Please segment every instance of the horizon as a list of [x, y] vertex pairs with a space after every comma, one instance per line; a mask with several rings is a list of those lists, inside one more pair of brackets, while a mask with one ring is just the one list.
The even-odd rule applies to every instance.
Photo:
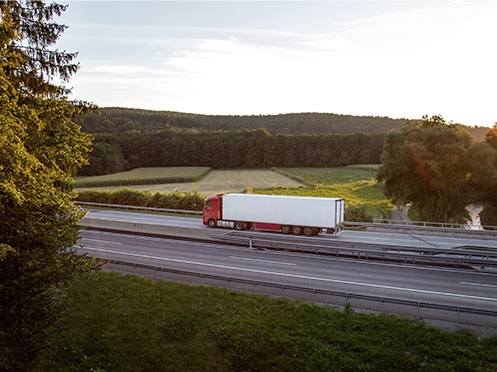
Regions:
[[493, 90], [497, 83], [497, 77], [493, 63], [497, 58], [497, 51], [493, 47], [497, 38], [497, 3], [489, 1], [467, 2], [443, 0], [434, 2], [415, 1], [289, 2], [205, 1], [195, 2], [149, 1], [68, 1], [69, 7], [58, 20], [69, 27], [57, 44], [57, 48], [79, 52], [80, 70], [70, 82], [74, 98], [90, 101], [102, 107], [138, 108], [148, 110], [181, 112], [202, 115], [253, 116], [298, 113], [330, 113], [340, 115], [383, 117], [395, 119], [420, 118], [424, 115], [442, 115], [446, 120], [470, 126], [491, 127], [497, 120], [497, 108], [493, 101]]

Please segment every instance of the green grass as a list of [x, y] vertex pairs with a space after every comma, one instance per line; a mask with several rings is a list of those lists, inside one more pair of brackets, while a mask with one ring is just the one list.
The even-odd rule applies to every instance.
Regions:
[[201, 177], [206, 175], [211, 169], [207, 167], [160, 167], [156, 168], [137, 168], [129, 171], [100, 176], [86, 177], [77, 177], [74, 184], [76, 188], [102, 187], [109, 186], [121, 186], [138, 185], [157, 184], [172, 183], [191, 182], [198, 181]]
[[382, 184], [375, 181], [378, 165], [352, 165], [352, 166], [329, 168], [277, 168], [276, 171], [293, 179], [299, 180], [309, 187], [297, 188], [283, 188], [261, 189], [252, 190], [255, 193], [303, 196], [330, 197], [335, 197], [344, 198], [347, 206], [353, 206], [361, 204], [367, 204], [367, 212], [377, 218], [382, 218], [380, 209], [387, 213], [387, 218], [392, 206], [383, 193]]
[[52, 329], [49, 335], [50, 346], [43, 355], [38, 366], [38, 371], [322, 371], [489, 371], [497, 369], [497, 337], [479, 339], [467, 330], [450, 334], [402, 319], [344, 312], [299, 302], [256, 296], [209, 287], [197, 287], [105, 273], [100, 273], [89, 279], [75, 281], [66, 299], [71, 308], [59, 326]]
[[[297, 187], [301, 185], [300, 183], [268, 169], [230, 169], [228, 170], [213, 170], [197, 182], [159, 184], [137, 185], [128, 188], [140, 191], [161, 192], [173, 192], [171, 191], [188, 192], [194, 190], [206, 196], [229, 192], [242, 192], [247, 188], [289, 187]], [[122, 187], [98, 187], [99, 190], [114, 190]]]

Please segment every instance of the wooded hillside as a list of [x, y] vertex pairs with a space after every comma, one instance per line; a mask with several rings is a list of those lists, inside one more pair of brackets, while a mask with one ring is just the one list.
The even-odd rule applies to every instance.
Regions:
[[80, 117], [77, 121], [82, 127], [83, 131], [92, 133], [113, 132], [121, 132], [131, 130], [146, 132], [166, 129], [171, 127], [182, 128], [192, 128], [204, 130], [232, 130], [266, 128], [271, 134], [293, 134], [314, 133], [318, 134], [363, 132], [370, 133], [377, 133], [386, 132], [392, 129], [398, 129], [406, 124], [406, 119], [393, 119], [386, 117], [357, 116], [322, 113], [300, 113], [273, 115], [232, 116], [191, 114], [167, 111], [157, 111], [111, 107], [101, 109], [101, 114], [91, 114]]

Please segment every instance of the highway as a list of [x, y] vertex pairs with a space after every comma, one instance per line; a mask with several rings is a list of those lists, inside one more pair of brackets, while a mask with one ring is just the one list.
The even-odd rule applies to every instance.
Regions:
[[[284, 252], [252, 250], [247, 248], [217, 244], [176, 240], [172, 239], [89, 230], [82, 230], [80, 242], [84, 247], [78, 250], [95, 256], [211, 274], [323, 289], [394, 298], [492, 310], [497, 310], [497, 275], [461, 270], [386, 263]], [[394, 244], [398, 245], [427, 244], [428, 246], [453, 247], [465, 245], [482, 245], [482, 241], [436, 237], [420, 237], [401, 234], [386, 234], [351, 231], [347, 231], [337, 237], [323, 236], [323, 239], [334, 239]], [[99, 214], [104, 218], [114, 218], [152, 221], [166, 226], [172, 224], [187, 225], [193, 228], [205, 229], [199, 219], [112, 211], [91, 212], [92, 217]], [[497, 242], [484, 241], [485, 245], [497, 246]]]
[[[347, 230], [336, 236], [321, 234], [320, 238], [325, 239], [332, 239], [335, 241], [357, 242], [379, 244], [431, 248], [455, 248], [465, 246], [477, 246], [497, 248], [497, 240], [487, 240], [434, 236], [415, 234], [391, 233], [385, 233], [361, 231], [351, 231]], [[222, 232], [228, 230], [220, 229], [209, 229], [203, 225], [201, 218], [171, 216], [155, 214], [139, 213], [108, 210], [93, 209], [89, 209], [88, 217], [97, 220], [106, 221], [110, 220], [131, 223], [146, 223], [164, 227], [164, 233], [167, 234], [167, 227], [184, 227], [192, 229], [213, 232]]]

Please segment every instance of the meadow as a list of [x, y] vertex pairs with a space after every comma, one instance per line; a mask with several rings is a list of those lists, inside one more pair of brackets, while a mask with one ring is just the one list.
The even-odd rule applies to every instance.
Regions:
[[101, 272], [89, 278], [76, 280], [69, 288], [68, 295], [62, 298], [69, 307], [62, 321], [49, 331], [49, 346], [42, 355], [36, 371], [123, 371], [395, 371], [491, 371], [497, 368], [497, 337], [479, 339], [469, 331], [460, 331], [451, 334], [403, 319], [369, 314], [356, 314], [349, 308], [342, 312], [334, 309], [300, 302], [253, 295], [211, 287], [203, 287], [149, 280], [141, 278]]
[[[302, 186], [300, 183], [274, 171], [267, 169], [230, 169], [226, 170], [213, 170], [197, 182], [182, 182], [174, 183], [133, 185], [131, 188], [138, 191], [163, 192], [169, 193], [174, 191], [185, 192], [196, 191], [206, 196], [229, 192], [242, 192], [247, 188], [263, 188], [286, 187], [297, 187]], [[118, 189], [123, 187], [95, 187], [96, 189], [109, 191]]]
[[[368, 214], [376, 218], [385, 217], [389, 218], [392, 205], [383, 195], [382, 184], [377, 182], [375, 178], [379, 165], [359, 165], [331, 168], [286, 168], [260, 169], [239, 169], [209, 170], [209, 168], [192, 167], [176, 168], [139, 168], [132, 171], [107, 176], [90, 177], [94, 179], [108, 176], [114, 183], [124, 179], [122, 186], [96, 187], [91, 188], [101, 191], [113, 191], [128, 188], [138, 191], [156, 193], [170, 193], [177, 192], [181, 193], [196, 192], [205, 196], [231, 192], [247, 192], [267, 194], [326, 197], [336, 197], [345, 198], [347, 206], [366, 205], [366, 210]], [[128, 182], [146, 182], [146, 175], [157, 175], [159, 170], [173, 179], [173, 177], [181, 178], [188, 174], [202, 177], [196, 182], [182, 182], [134, 185]], [[97, 180], [87, 180], [84, 178], [80, 181], [95, 184]], [[133, 174], [141, 175], [140, 179], [132, 180]], [[83, 192], [85, 188], [76, 190]]]
[[298, 180], [308, 186], [301, 188], [283, 188], [255, 189], [251, 191], [257, 193], [281, 195], [309, 196], [324, 197], [335, 197], [344, 198], [346, 202], [346, 206], [357, 206], [361, 204], [366, 204], [367, 213], [376, 218], [389, 217], [390, 210], [393, 206], [383, 194], [383, 188], [382, 184], [377, 182], [375, 178], [379, 165], [352, 165], [352, 166], [329, 168], [277, 168], [274, 170], [294, 180]]
[[129, 171], [116, 173], [107, 175], [86, 177], [77, 177], [74, 183], [74, 187], [79, 188], [90, 188], [110, 186], [119, 186], [142, 185], [173, 183], [193, 182], [197, 181], [207, 174], [211, 169], [207, 167], [152, 167], [150, 168], [137, 168]]

